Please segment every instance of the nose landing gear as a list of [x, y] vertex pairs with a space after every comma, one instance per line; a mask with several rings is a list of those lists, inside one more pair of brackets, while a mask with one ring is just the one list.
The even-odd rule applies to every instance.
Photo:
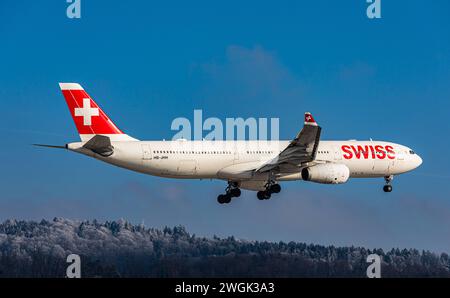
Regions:
[[241, 191], [238, 186], [238, 183], [230, 181], [229, 181], [226, 189], [225, 192], [227, 193], [218, 195], [217, 200], [219, 204], [226, 204], [230, 203], [232, 198], [234, 197], [238, 197], [241, 195]]
[[384, 178], [386, 183], [387, 184], [383, 186], [383, 191], [386, 192], [392, 192], [393, 187], [392, 189], [391, 181], [392, 181], [394, 176], [392, 175], [388, 176], [385, 176]]

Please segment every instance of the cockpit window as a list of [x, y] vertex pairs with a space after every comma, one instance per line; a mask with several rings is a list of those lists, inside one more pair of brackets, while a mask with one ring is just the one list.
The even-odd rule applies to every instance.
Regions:
[[410, 150], [409, 152], [410, 154], [414, 154], [416, 153], [412, 150]]

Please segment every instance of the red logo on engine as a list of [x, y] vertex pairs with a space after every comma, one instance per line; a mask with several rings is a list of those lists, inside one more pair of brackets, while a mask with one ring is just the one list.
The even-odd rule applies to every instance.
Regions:
[[343, 145], [341, 148], [344, 153], [343, 156], [346, 159], [350, 159], [354, 158], [359, 159], [384, 159], [386, 158], [391, 159], [395, 159], [395, 153], [392, 146], [388, 145], [384, 146], [380, 145], [371, 146], [373, 145], [363, 145], [365, 146], [359, 145], [356, 146], [352, 145]]

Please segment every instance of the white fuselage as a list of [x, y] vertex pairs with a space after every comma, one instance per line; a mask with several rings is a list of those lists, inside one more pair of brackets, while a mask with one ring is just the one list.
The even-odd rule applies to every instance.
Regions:
[[[290, 141], [197, 141], [177, 140], [175, 141], [148, 141], [112, 142], [114, 153], [110, 156], [104, 157], [82, 147], [84, 142], [71, 143], [66, 146], [70, 150], [85, 154], [111, 164], [142, 173], [163, 177], [193, 179], [219, 179], [244, 182], [243, 188], [254, 189], [259, 189], [258, 180], [262, 183], [268, 180], [268, 174], [254, 175], [252, 170], [277, 156], [288, 145]], [[409, 148], [395, 143], [376, 141], [352, 141], [320, 141], [314, 163], [333, 163], [346, 165], [350, 171], [350, 177], [384, 177], [403, 173], [413, 170], [422, 163], [422, 159]], [[300, 167], [294, 167], [277, 174], [276, 179], [280, 181], [295, 180], [301, 180]]]
[[[290, 141], [189, 141], [185, 140], [165, 141], [139, 141], [120, 130], [81, 86], [77, 83], [59, 83], [60, 87], [82, 142], [66, 144], [67, 149], [84, 154], [117, 166], [146, 174], [164, 177], [190, 179], [222, 179], [228, 182], [226, 193], [218, 196], [218, 203], [229, 203], [232, 197], [240, 197], [240, 189], [258, 190], [257, 197], [261, 200], [269, 199], [271, 195], [282, 191], [278, 181], [301, 180], [325, 184], [345, 184], [351, 177], [384, 177], [386, 184], [382, 189], [386, 192], [392, 192], [391, 180], [393, 176], [410, 171], [418, 167], [422, 162], [421, 158], [409, 148], [398, 144], [378, 141], [320, 141], [321, 129], [310, 112], [305, 112], [303, 129]], [[60, 146], [37, 144], [38, 146], [64, 148]]]

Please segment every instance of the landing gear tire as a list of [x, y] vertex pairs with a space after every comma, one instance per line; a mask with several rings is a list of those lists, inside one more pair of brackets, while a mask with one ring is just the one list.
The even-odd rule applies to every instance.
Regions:
[[226, 194], [225, 196], [224, 194], [224, 202], [227, 204], [231, 202], [231, 198], [232, 198], [230, 194]]
[[391, 192], [392, 190], [392, 186], [390, 185], [386, 185], [383, 187], [383, 191], [386, 192]]
[[393, 175], [389, 175], [391, 176], [386, 176], [384, 177], [386, 184], [385, 186], [384, 184], [383, 191], [386, 192], [391, 192], [393, 188], [392, 187], [391, 183], [394, 177]]
[[227, 204], [231, 202], [231, 195], [227, 194], [223, 195], [225, 194], [220, 194], [217, 198], [218, 203], [221, 204]]
[[273, 184], [272, 186], [271, 184], [270, 191], [272, 193], [279, 193], [281, 190], [281, 186], [278, 184]]
[[226, 204], [230, 203], [233, 197], [240, 197], [241, 195], [241, 191], [239, 188], [239, 187], [238, 183], [230, 181], [229, 180], [228, 185], [225, 191], [227, 193], [218, 195], [217, 200], [219, 204]]
[[233, 197], [240, 197], [241, 193], [241, 190], [238, 188], [234, 188], [230, 190], [229, 194]]
[[271, 193], [267, 191], [258, 191], [257, 194], [258, 199], [261, 200], [266, 200], [270, 199], [271, 195]]
[[260, 200], [265, 200], [265, 196], [264, 191], [258, 191], [257, 194], [257, 198]]
[[225, 195], [222, 194], [218, 195], [217, 200], [219, 204], [223, 204], [225, 203], [224, 196]]

